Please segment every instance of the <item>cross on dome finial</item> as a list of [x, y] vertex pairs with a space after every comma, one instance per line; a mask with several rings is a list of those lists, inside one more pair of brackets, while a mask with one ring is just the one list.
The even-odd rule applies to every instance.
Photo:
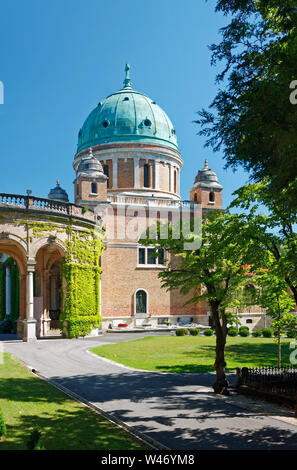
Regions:
[[124, 83], [124, 87], [126, 88], [127, 87], [131, 87], [130, 70], [130, 66], [127, 62], [126, 64], [125, 69], [125, 79], [123, 83]]

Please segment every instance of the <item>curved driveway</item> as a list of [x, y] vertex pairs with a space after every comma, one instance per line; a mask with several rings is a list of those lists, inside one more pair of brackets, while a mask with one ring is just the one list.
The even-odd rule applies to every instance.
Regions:
[[88, 353], [89, 348], [103, 344], [137, 338], [149, 335], [150, 334], [107, 334], [97, 338], [73, 340], [51, 339], [38, 341], [34, 343], [24, 343], [20, 341], [4, 341], [4, 350], [16, 356], [28, 365], [37, 370], [42, 374], [67, 388], [171, 449], [176, 450], [242, 449], [259, 450], [297, 449], [297, 426], [291, 412], [283, 409], [281, 413], [289, 418], [277, 419], [280, 409], [237, 396], [225, 397], [217, 397], [212, 392], [211, 385], [214, 379], [213, 374], [172, 374], [137, 371], [122, 367]]

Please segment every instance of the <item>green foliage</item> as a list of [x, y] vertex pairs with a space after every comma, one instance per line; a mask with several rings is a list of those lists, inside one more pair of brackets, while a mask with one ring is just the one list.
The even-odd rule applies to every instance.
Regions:
[[61, 275], [66, 281], [65, 301], [62, 308], [62, 313], [60, 317], [60, 324], [62, 330], [66, 328], [68, 338], [84, 336], [90, 333], [94, 328], [98, 328], [101, 322], [100, 313], [100, 307], [99, 288], [101, 269], [99, 266], [99, 259], [103, 251], [102, 238], [90, 230], [86, 230], [80, 233], [68, 227], [68, 239], [66, 243], [66, 255], [61, 268]]
[[198, 328], [191, 328], [187, 331], [189, 331], [190, 335], [195, 336], [199, 335], [200, 329]]
[[211, 329], [205, 329], [204, 331], [204, 335], [207, 336], [212, 336], [213, 334], [213, 330]]
[[239, 329], [239, 335], [242, 337], [248, 337], [250, 335], [249, 328], [245, 326], [241, 326]]
[[258, 337], [262, 336], [262, 330], [260, 329], [258, 330], [253, 330], [252, 332], [252, 336], [254, 337]]
[[297, 333], [296, 329], [288, 329], [286, 332], [286, 336], [289, 338], [295, 338], [297, 337]]
[[185, 328], [180, 328], [176, 330], [176, 336], [183, 336], [188, 335], [188, 330]]
[[202, 219], [202, 225], [196, 220], [191, 220], [191, 230], [195, 226], [195, 231], [190, 232], [187, 224], [182, 222], [173, 225], [169, 223], [162, 224], [158, 223], [147, 232], [142, 238], [141, 243], [145, 245], [154, 245], [156, 254], [160, 249], [165, 249], [170, 255], [170, 260], [166, 269], [159, 273], [162, 287], [172, 291], [179, 290], [181, 294], [189, 296], [186, 304], [196, 304], [202, 301], [207, 301], [210, 307], [211, 315], [216, 334], [217, 347], [216, 370], [216, 381], [213, 387], [216, 393], [223, 393], [228, 385], [224, 371], [225, 367], [224, 352], [227, 324], [235, 319], [235, 315], [230, 312], [241, 305], [237, 299], [236, 294], [246, 282], [247, 277], [243, 267], [247, 264], [248, 255], [254, 248], [251, 238], [238, 236], [238, 224], [240, 217], [227, 211], [212, 210]]
[[228, 332], [228, 336], [234, 337], [238, 335], [238, 328], [233, 326], [231, 326], [230, 328], [229, 326]]
[[0, 439], [4, 436], [5, 436], [7, 432], [6, 425], [4, 419], [3, 414], [0, 408]]
[[263, 327], [262, 332], [263, 337], [268, 338], [272, 337], [273, 330], [269, 328], [264, 328]]

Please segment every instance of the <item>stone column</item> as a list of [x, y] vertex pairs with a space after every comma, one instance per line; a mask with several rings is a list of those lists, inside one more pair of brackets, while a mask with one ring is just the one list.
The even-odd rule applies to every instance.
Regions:
[[26, 319], [24, 322], [24, 334], [23, 341], [27, 342], [36, 340], [36, 320], [34, 317], [34, 305], [33, 282], [33, 275], [35, 268], [35, 266], [29, 263], [27, 267], [26, 284], [26, 292], [27, 296], [26, 301]]
[[134, 188], [137, 189], [139, 188], [139, 157], [134, 157]]
[[11, 313], [11, 267], [9, 264], [5, 269], [5, 284], [6, 304], [6, 316], [9, 316]]
[[118, 162], [116, 157], [114, 157], [113, 160], [113, 175], [112, 173], [113, 182], [112, 189], [117, 189], [118, 185], [118, 167]]

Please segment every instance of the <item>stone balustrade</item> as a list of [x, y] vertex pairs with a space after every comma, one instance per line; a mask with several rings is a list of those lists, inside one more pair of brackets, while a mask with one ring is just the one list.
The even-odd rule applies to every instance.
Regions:
[[17, 208], [23, 209], [53, 213], [57, 213], [61, 215], [67, 215], [79, 217], [82, 217], [89, 220], [94, 221], [95, 217], [93, 212], [89, 210], [85, 212], [82, 207], [76, 205], [71, 203], [67, 203], [50, 199], [37, 197], [29, 195], [20, 195], [16, 194], [0, 193], [0, 209], [4, 207], [19, 209]]

